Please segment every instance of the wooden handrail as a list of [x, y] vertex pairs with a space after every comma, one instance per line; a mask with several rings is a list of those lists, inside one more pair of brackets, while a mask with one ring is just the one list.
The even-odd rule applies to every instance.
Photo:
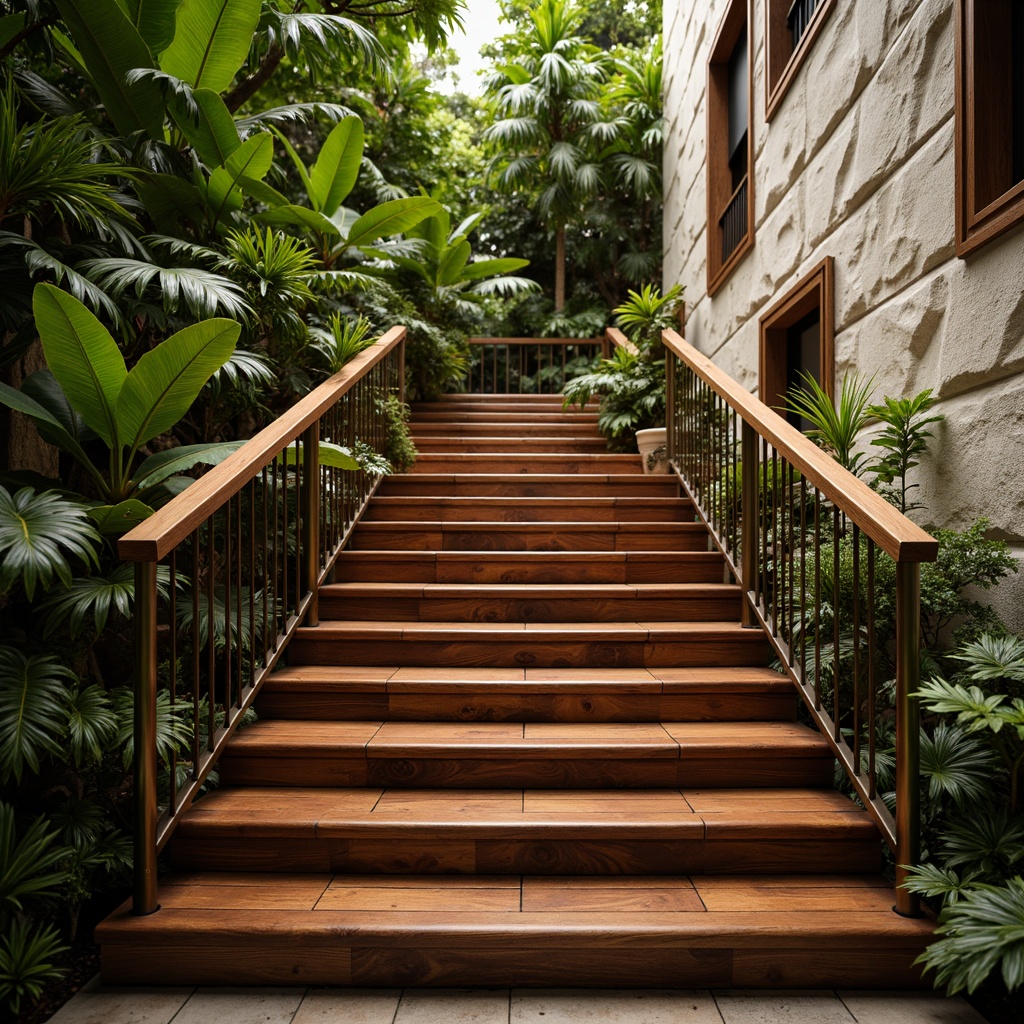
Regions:
[[215, 510], [272, 462], [281, 450], [297, 438], [373, 367], [406, 337], [406, 327], [398, 326], [392, 328], [328, 379], [221, 463], [211, 469], [196, 482], [122, 537], [118, 543], [118, 555], [122, 560], [132, 562], [154, 562], [163, 558]]
[[638, 355], [639, 351], [637, 347], [620, 329], [613, 327], [607, 327], [605, 331], [606, 338], [611, 342], [612, 346], [621, 348], [634, 355]]
[[679, 358], [764, 438], [868, 536], [897, 562], [930, 562], [937, 558], [938, 542], [863, 482], [845, 471], [831, 458], [781, 416], [716, 367], [709, 359], [689, 344], [675, 330], [665, 330], [662, 335], [666, 347]]

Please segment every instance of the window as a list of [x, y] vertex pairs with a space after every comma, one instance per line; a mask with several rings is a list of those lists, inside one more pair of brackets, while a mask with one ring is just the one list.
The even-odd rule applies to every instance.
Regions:
[[956, 172], [956, 252], [963, 257], [1024, 219], [1024, 6], [1016, 0], [957, 0], [955, 123]]
[[753, 244], [753, 151], [751, 127], [751, 84], [748, 0], [732, 0], [720, 25], [708, 62], [708, 104], [707, 181], [708, 293], [712, 296]]
[[[759, 373], [759, 397], [767, 404], [782, 412], [786, 392], [790, 387], [801, 383], [801, 374], [812, 375], [830, 396], [834, 390], [834, 309], [833, 258], [828, 256], [760, 318]], [[804, 430], [808, 425], [795, 413], [782, 413], [794, 426]]]
[[836, 0], [766, 0], [766, 120], [771, 120], [782, 101], [800, 66], [834, 7]]

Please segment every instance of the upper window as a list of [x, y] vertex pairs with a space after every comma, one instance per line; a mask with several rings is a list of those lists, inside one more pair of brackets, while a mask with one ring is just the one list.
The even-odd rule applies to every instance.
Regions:
[[767, 45], [766, 72], [766, 121], [772, 119], [806, 55], [835, 5], [836, 0], [766, 0], [766, 41]]
[[753, 243], [753, 151], [751, 127], [751, 81], [748, 0], [732, 0], [720, 25], [708, 62], [708, 104], [707, 181], [708, 291], [712, 296]]
[[804, 386], [806, 376], [812, 376], [827, 394], [832, 395], [834, 387], [834, 309], [833, 258], [828, 256], [760, 317], [759, 372], [759, 396], [763, 402], [776, 409], [800, 430], [810, 427], [798, 414], [785, 411], [785, 395], [790, 388]]
[[1024, 220], [1024, 6], [1015, 0], [957, 0], [955, 124], [956, 164], [956, 252], [962, 257]]

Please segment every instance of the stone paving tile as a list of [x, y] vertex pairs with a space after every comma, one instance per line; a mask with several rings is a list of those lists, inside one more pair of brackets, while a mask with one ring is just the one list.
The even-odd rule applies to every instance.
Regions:
[[947, 998], [940, 993], [895, 993], [886, 991], [872, 992], [853, 992], [838, 992], [838, 994], [858, 1024], [985, 1024], [985, 1018], [961, 998]]
[[481, 990], [436, 989], [432, 990], [404, 990], [393, 1024], [508, 1024], [509, 1014], [509, 989]]
[[54, 1024], [168, 1024], [195, 991], [193, 987], [137, 988], [101, 987], [98, 974], [81, 988], [78, 993], [49, 1020]]
[[370, 989], [308, 989], [291, 1024], [393, 1024], [401, 995], [401, 989], [374, 990]]
[[604, 990], [513, 990], [511, 994], [510, 1024], [626, 1024], [721, 1024], [721, 1017], [708, 991]]
[[174, 1024], [290, 1024], [306, 991], [302, 988], [218, 987], [203, 987], [197, 989], [174, 1019]]
[[715, 991], [713, 995], [724, 1024], [854, 1024], [854, 1017], [834, 992], [780, 991], [744, 991]]

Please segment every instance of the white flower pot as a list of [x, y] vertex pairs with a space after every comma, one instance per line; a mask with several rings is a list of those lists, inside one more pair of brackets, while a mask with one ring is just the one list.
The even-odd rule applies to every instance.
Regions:
[[667, 445], [667, 430], [663, 427], [640, 430], [636, 432], [637, 443], [645, 473], [668, 473]]

